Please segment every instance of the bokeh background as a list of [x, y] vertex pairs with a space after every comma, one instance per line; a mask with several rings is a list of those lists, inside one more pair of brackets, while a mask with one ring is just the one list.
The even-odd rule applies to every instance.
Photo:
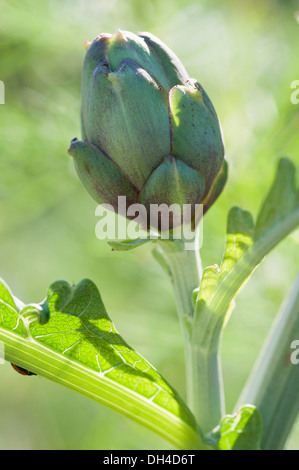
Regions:
[[[201, 252], [203, 266], [220, 263], [224, 244], [226, 217], [230, 206], [237, 205], [252, 211], [254, 217], [273, 178], [277, 160], [285, 154], [299, 165], [299, 107], [290, 102], [291, 82], [299, 78], [299, 5], [297, 1], [179, 0], [155, 0], [144, 2], [137, 0], [43, 0], [0, 0], [0, 78], [5, 84], [5, 104], [0, 106], [0, 275], [10, 286], [14, 294], [25, 302], [37, 302], [43, 299], [50, 284], [57, 279], [77, 282], [86, 277], [92, 279], [99, 288], [110, 316], [125, 339], [151, 362], [185, 397], [183, 344], [170, 284], [146, 245], [128, 253], [112, 252], [106, 242], [97, 240], [95, 233], [95, 203], [81, 186], [67, 151], [71, 138], [80, 136], [80, 78], [85, 42], [102, 32], [115, 32], [119, 29], [151, 32], [166, 42], [183, 61], [191, 77], [195, 77], [202, 83], [213, 102], [222, 124], [230, 168], [229, 180], [224, 193], [204, 219], [204, 243]], [[0, 449], [167, 449], [172, 447], [161, 438], [132, 421], [73, 392], [39, 377], [24, 377], [15, 373], [9, 364], [0, 365]], [[284, 240], [254, 274], [240, 295], [223, 339], [222, 354], [227, 410], [231, 411], [244, 384], [272, 322], [295, 277], [299, 264], [299, 231]], [[287, 442], [287, 449], [299, 449], [299, 420]]]

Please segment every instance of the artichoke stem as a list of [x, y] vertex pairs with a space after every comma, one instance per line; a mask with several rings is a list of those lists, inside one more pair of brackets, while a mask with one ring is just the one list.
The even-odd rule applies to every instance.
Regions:
[[[171, 241], [163, 241], [158, 242], [154, 255], [170, 276], [173, 286], [177, 309], [185, 344], [185, 361], [187, 402], [196, 419], [201, 433], [207, 434], [218, 425], [223, 414], [224, 402], [221, 368], [219, 360], [219, 343], [210, 344], [194, 342], [194, 321], [194, 290], [199, 288], [202, 272], [198, 246], [193, 250], [184, 250], [184, 244], [181, 240]], [[195, 231], [195, 237], [198, 237], [198, 231]]]

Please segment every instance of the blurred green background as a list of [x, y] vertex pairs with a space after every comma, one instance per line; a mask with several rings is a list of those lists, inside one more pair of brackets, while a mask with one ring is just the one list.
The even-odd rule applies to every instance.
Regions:
[[[37, 302], [43, 299], [50, 283], [57, 279], [75, 282], [87, 277], [93, 280], [100, 290], [110, 316], [125, 339], [151, 362], [185, 398], [183, 345], [170, 283], [151, 255], [151, 248], [147, 245], [128, 253], [112, 252], [106, 242], [97, 240], [95, 233], [95, 203], [81, 186], [67, 151], [71, 138], [80, 136], [80, 79], [85, 39], [92, 39], [101, 32], [115, 32], [119, 29], [151, 32], [167, 43], [182, 60], [190, 75], [202, 83], [213, 102], [222, 124], [230, 168], [229, 180], [224, 193], [204, 219], [204, 242], [201, 254], [204, 266], [220, 262], [224, 243], [226, 216], [230, 207], [237, 204], [255, 214], [273, 178], [278, 158], [286, 154], [299, 166], [299, 105], [290, 104], [291, 82], [299, 78], [299, 26], [295, 13], [299, 8], [298, 1], [262, 1], [170, 0], [142, 2], [138, 0], [76, 0], [13, 1], [0, 0], [0, 78], [5, 84], [5, 105], [0, 105], [0, 275], [10, 286], [14, 294], [25, 302]], [[134, 422], [75, 393], [39, 377], [22, 377], [7, 364], [0, 366], [0, 449], [171, 449], [167, 442]], [[281, 303], [295, 277], [299, 264], [299, 230], [279, 245], [255, 273], [239, 296], [230, 322], [224, 334], [222, 349], [223, 368], [226, 391], [227, 411], [231, 411]], [[288, 449], [299, 449], [299, 419], [287, 443]]]

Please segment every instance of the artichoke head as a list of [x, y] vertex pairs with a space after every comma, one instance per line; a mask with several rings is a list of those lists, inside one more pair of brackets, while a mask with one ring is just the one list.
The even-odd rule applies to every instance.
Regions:
[[[150, 33], [135, 34], [120, 30], [116, 35], [102, 34], [94, 39], [88, 46], [83, 65], [82, 76], [82, 105], [81, 110], [82, 140], [73, 139], [69, 151], [73, 157], [78, 174], [83, 184], [94, 199], [100, 204], [111, 204], [118, 212], [118, 196], [125, 196], [127, 206], [138, 203], [145, 206], [149, 215], [152, 205], [165, 204], [169, 206], [175, 204], [182, 208], [184, 204], [190, 204], [193, 209], [196, 204], [203, 204], [204, 213], [222, 192], [227, 176], [227, 166], [224, 157], [224, 146], [220, 123], [210, 99], [198, 81], [189, 77], [183, 65], [173, 52], [161, 41]], [[149, 229], [150, 222], [149, 218], [146, 223]], [[191, 216], [195, 217], [194, 208]]]

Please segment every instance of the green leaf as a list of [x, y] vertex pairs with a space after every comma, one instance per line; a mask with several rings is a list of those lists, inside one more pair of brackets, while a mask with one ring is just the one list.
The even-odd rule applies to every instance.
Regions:
[[259, 238], [267, 236], [267, 233], [280, 224], [293, 212], [299, 209], [298, 200], [296, 202], [296, 195], [297, 191], [295, 185], [295, 167], [291, 161], [286, 158], [282, 158], [279, 162], [275, 179], [269, 192], [261, 208], [257, 218], [255, 233], [255, 239], [258, 240]]
[[238, 207], [233, 207], [228, 214], [226, 247], [221, 267], [221, 272], [228, 271], [233, 268], [234, 264], [239, 260], [253, 243], [254, 229], [254, 222], [251, 213]]
[[[210, 381], [215, 391], [215, 376], [221, 377], [219, 366], [213, 355], [219, 346], [223, 329], [227, 323], [234, 305], [235, 298], [257, 267], [268, 253], [283, 239], [299, 226], [299, 215], [298, 192], [294, 185], [294, 164], [283, 158], [279, 163], [275, 180], [266, 198], [258, 217], [257, 228], [255, 228], [250, 214], [242, 209], [234, 208], [230, 211], [228, 218], [228, 230], [223, 259], [220, 269], [214, 267], [205, 269], [195, 305], [192, 323], [188, 327], [192, 334], [190, 340], [199, 351], [208, 351], [207, 357], [211, 357], [212, 368], [218, 367], [217, 373], [213, 368], [213, 382], [207, 377], [205, 384]], [[281, 202], [276, 187], [283, 198], [290, 196], [290, 200]], [[201, 415], [203, 415], [207, 400], [202, 404]]]
[[203, 303], [207, 301], [212, 294], [219, 281], [220, 277], [219, 268], [217, 265], [213, 265], [213, 266], [205, 268], [203, 271], [203, 273], [201, 281], [201, 285], [197, 295], [196, 303]]
[[299, 411], [299, 368], [297, 363], [299, 330], [299, 272], [291, 289], [287, 294], [275, 319], [249, 377], [238, 400], [237, 408], [246, 403], [253, 403], [258, 407], [263, 423], [263, 434], [261, 442], [261, 450], [282, 450], [285, 444]]
[[226, 245], [222, 263], [218, 273], [218, 280], [214, 269], [208, 268], [203, 277], [198, 296], [195, 316], [201, 321], [205, 315], [210, 316], [213, 311], [214, 327], [209, 326], [209, 335], [219, 334], [219, 329], [231, 304], [239, 291], [262, 260], [277, 244], [299, 226], [299, 203], [295, 186], [295, 172], [293, 164], [284, 157], [279, 163], [275, 179], [262, 206], [257, 219], [257, 223], [255, 227], [250, 213], [237, 207], [232, 208], [228, 216]]
[[123, 240], [117, 241], [119, 240], [113, 241], [108, 241], [108, 243], [111, 247], [113, 251], [127, 251], [136, 248], [145, 244], [153, 240], [149, 238], [140, 239], [142, 238], [136, 238], [138, 239], [130, 240]]
[[238, 207], [233, 207], [228, 214], [227, 228], [226, 245], [220, 269], [217, 264], [204, 269], [200, 287], [196, 301], [197, 305], [197, 309], [204, 308], [205, 304], [211, 297], [222, 278], [227, 274], [242, 257], [248, 249], [253, 244], [254, 228], [254, 224], [251, 213]]
[[5, 345], [5, 359], [40, 375], [67, 386], [138, 421], [163, 436], [179, 448], [201, 448], [201, 440], [197, 432], [194, 417], [178, 394], [151, 364], [126, 343], [116, 330], [104, 307], [99, 291], [92, 281], [86, 279], [73, 286], [64, 281], [56, 281], [50, 286], [46, 302], [25, 306], [15, 301], [9, 289], [4, 282], [0, 282], [0, 339]]
[[242, 407], [235, 415], [227, 415], [222, 419], [219, 432], [220, 432], [220, 438], [218, 444], [218, 450], [260, 450], [260, 444], [262, 433], [262, 423], [260, 415], [256, 407], [250, 405]]

